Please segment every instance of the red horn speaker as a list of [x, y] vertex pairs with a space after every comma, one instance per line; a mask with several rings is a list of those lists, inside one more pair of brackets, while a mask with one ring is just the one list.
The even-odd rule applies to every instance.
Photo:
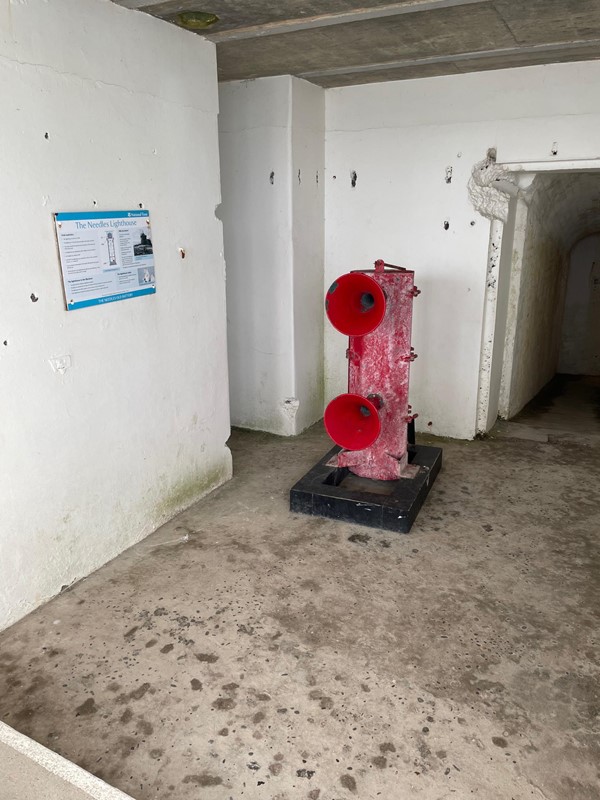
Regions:
[[340, 277], [331, 285], [326, 295], [325, 304], [327, 316], [334, 327], [343, 334], [349, 336], [363, 336], [376, 329], [384, 319], [386, 308], [386, 297], [380, 285], [367, 274], [360, 272], [351, 272]]
[[368, 399], [360, 395], [347, 393], [338, 396], [329, 403], [324, 414], [324, 422], [326, 430], [335, 443], [348, 450], [357, 451], [370, 447], [378, 438], [381, 430], [381, 423], [376, 405]]

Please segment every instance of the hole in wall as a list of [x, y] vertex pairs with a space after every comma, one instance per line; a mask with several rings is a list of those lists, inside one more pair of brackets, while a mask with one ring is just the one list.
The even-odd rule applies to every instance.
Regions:
[[356, 171], [352, 170], [350, 174], [351, 180], [351, 187], [355, 189], [357, 182], [357, 175]]
[[274, 179], [275, 175], [274, 171], [271, 171], [269, 178], [270, 184], [273, 185], [274, 183]]
[[444, 230], [449, 230], [450, 226], [450, 224], [448, 220], [445, 220], [443, 224]]

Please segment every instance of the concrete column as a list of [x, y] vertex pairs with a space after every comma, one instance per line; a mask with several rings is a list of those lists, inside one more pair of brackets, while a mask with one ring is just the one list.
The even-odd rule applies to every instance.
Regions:
[[295, 435], [322, 416], [323, 325], [322, 300], [323, 270], [323, 204], [324, 90], [290, 76], [224, 83], [220, 89], [220, 145], [223, 204], [220, 215], [223, 221], [227, 275], [228, 335], [232, 425], [284, 435]]

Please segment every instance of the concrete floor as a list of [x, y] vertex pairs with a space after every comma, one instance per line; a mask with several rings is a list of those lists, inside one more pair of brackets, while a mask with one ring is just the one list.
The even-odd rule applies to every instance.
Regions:
[[596, 800], [600, 797], [600, 464], [598, 446], [499, 439], [443, 443], [446, 463], [410, 536], [401, 536], [287, 513], [287, 490], [330, 446], [319, 425], [294, 440], [237, 431], [231, 439], [236, 475], [232, 481], [102, 569], [0, 635], [0, 718], [140, 800], [206, 798], [213, 800], [311, 800], [441, 798]]
[[0, 722], [0, 800], [131, 800], [130, 796], [107, 784], [49, 749]]
[[523, 424], [552, 433], [558, 434], [562, 432], [587, 435], [600, 433], [600, 376], [586, 376], [559, 374], [515, 417], [514, 422]]

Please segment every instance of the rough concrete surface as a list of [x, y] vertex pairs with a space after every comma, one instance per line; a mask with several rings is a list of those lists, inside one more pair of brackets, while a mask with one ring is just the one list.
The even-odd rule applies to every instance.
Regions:
[[0, 718], [137, 798], [319, 800], [479, 797], [488, 800], [598, 800], [600, 793], [600, 621], [600, 464], [598, 447], [503, 439], [444, 443], [445, 464], [410, 536], [396, 535], [287, 512], [288, 490], [330, 445], [319, 425], [294, 440], [238, 431], [232, 437], [235, 479], [85, 580], [0, 635]]
[[78, 788], [70, 785], [62, 779], [51, 775], [42, 766], [30, 762], [28, 758], [4, 743], [0, 741], [0, 778], [2, 779], [0, 793], [2, 800], [50, 800], [90, 800], [90, 795]]
[[[386, 0], [331, 0], [325, 3], [314, 0], [252, 0], [213, 0], [206, 9], [218, 16], [216, 24], [197, 32], [216, 43], [220, 80], [243, 80], [272, 75], [294, 74], [324, 87], [329, 87], [549, 63], [599, 58], [598, 41], [600, 34], [600, 6], [596, 0], [436, 0], [390, 2]], [[177, 24], [179, 12], [200, 10], [196, 0], [113, 0], [128, 8], [136, 8]]]
[[0, 800], [130, 800], [129, 796], [110, 786], [52, 751], [0, 722]]

